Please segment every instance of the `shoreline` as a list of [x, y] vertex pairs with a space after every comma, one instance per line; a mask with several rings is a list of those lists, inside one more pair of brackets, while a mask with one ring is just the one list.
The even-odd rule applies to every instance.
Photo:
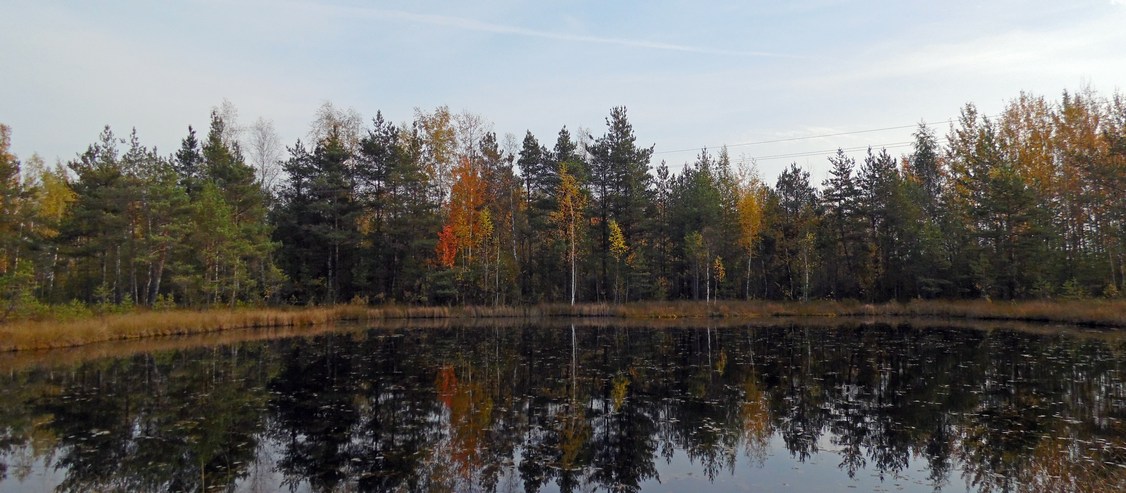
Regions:
[[[992, 322], [1007, 321], [1106, 329], [1126, 328], [1126, 300], [1035, 301], [997, 302], [974, 300], [970, 301], [920, 301], [875, 304], [829, 301], [793, 302], [755, 301], [722, 301], [711, 303], [689, 301], [612, 304], [595, 303], [575, 305], [556, 304], [489, 307], [480, 306], [438, 307], [340, 305], [333, 307], [300, 308], [296, 307], [150, 311], [140, 310], [127, 313], [98, 315], [74, 320], [41, 320], [13, 321], [0, 325], [0, 352], [12, 352], [69, 348], [99, 343], [171, 336], [202, 335], [245, 329], [310, 328], [344, 322], [368, 323], [377, 321], [514, 319], [597, 318], [642, 321], [646, 320], [739, 319], [757, 320], [770, 319], [894, 317], [932, 321], [947, 320]], [[304, 331], [288, 331], [299, 336]]]

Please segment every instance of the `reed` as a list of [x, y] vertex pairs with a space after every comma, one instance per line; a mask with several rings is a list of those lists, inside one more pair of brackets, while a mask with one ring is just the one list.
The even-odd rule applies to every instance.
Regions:
[[162, 336], [204, 334], [237, 329], [320, 326], [343, 321], [368, 322], [393, 320], [492, 319], [610, 318], [632, 320], [690, 319], [697, 318], [752, 319], [787, 317], [899, 317], [955, 320], [1012, 321], [1126, 328], [1126, 300], [1102, 300], [1002, 302], [976, 301], [914, 301], [906, 303], [867, 304], [845, 301], [782, 302], [764, 301], [724, 301], [709, 303], [686, 301], [615, 304], [597, 303], [575, 305], [549, 304], [526, 306], [483, 306], [435, 307], [389, 305], [374, 307], [358, 304], [339, 305], [332, 307], [148, 311], [142, 310], [121, 314], [94, 315], [78, 319], [12, 321], [0, 326], [0, 351], [47, 349], [79, 346], [98, 342], [128, 340]]

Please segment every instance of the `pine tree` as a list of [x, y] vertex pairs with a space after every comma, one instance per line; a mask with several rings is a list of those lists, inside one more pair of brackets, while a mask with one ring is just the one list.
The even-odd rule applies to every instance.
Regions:
[[900, 298], [902, 292], [914, 286], [904, 279], [911, 253], [918, 250], [918, 238], [908, 232], [906, 218], [911, 214], [910, 207], [903, 195], [903, 187], [895, 160], [884, 150], [875, 155], [870, 148], [858, 175], [858, 187], [861, 193], [859, 213], [866, 225], [866, 238], [861, 242], [864, 246], [861, 271], [868, 274], [868, 298], [879, 301]]
[[860, 191], [854, 175], [855, 161], [839, 149], [836, 155], [829, 158], [831, 166], [829, 171], [830, 177], [824, 181], [821, 197], [825, 213], [821, 225], [823, 229], [819, 237], [823, 243], [820, 249], [825, 266], [827, 288], [830, 296], [836, 298], [861, 297], [872, 284], [870, 273], [862, 270], [863, 240], [859, 235], [863, 223], [860, 214]]
[[28, 256], [28, 245], [31, 241], [29, 195], [21, 182], [21, 171], [20, 162], [15, 155], [10, 152], [10, 128], [6, 125], [0, 124], [0, 323], [4, 322], [23, 305], [31, 300], [34, 286], [34, 267]]
[[131, 197], [129, 180], [122, 171], [117, 148], [118, 141], [110, 128], [106, 125], [97, 143], [90, 145], [84, 153], [68, 164], [77, 177], [71, 185], [76, 197], [72, 212], [62, 226], [60, 241], [66, 245], [66, 254], [76, 260], [68, 273], [70, 294], [76, 298], [106, 304], [121, 303], [124, 298], [123, 264], [126, 244], [129, 238], [128, 202]]
[[777, 180], [768, 209], [769, 213], [769, 250], [774, 265], [770, 270], [775, 273], [775, 284], [780, 287], [782, 296], [789, 299], [808, 299], [811, 293], [810, 277], [814, 267], [813, 239], [820, 216], [818, 192], [810, 184], [810, 175], [794, 163], [781, 174]]
[[549, 215], [555, 210], [554, 199], [558, 184], [558, 174], [546, 151], [529, 130], [523, 140], [516, 162], [520, 170], [526, 189], [528, 233], [524, 235], [525, 257], [528, 261], [529, 268], [523, 270], [523, 283], [527, 288], [524, 295], [533, 300], [543, 300], [549, 297], [556, 271], [557, 262], [552, 250], [553, 242], [550, 235], [536, 234], [549, 230]]
[[208, 136], [202, 148], [203, 164], [201, 178], [205, 184], [210, 183], [217, 189], [231, 216], [229, 220], [234, 232], [229, 247], [222, 249], [229, 257], [226, 271], [220, 274], [229, 277], [223, 283], [227, 285], [226, 302], [232, 306], [240, 300], [258, 302], [262, 301], [274, 282], [273, 265], [270, 259], [274, 246], [269, 240], [271, 232], [266, 220], [266, 196], [257, 182], [254, 168], [246, 164], [237, 143], [229, 143], [225, 140], [227, 124], [217, 112], [213, 112]]
[[610, 257], [609, 220], [614, 218], [620, 226], [628, 244], [643, 243], [646, 232], [646, 210], [651, 201], [650, 177], [648, 170], [653, 148], [638, 148], [632, 126], [628, 121], [625, 107], [614, 107], [607, 121], [607, 133], [596, 140], [590, 150], [592, 158], [591, 177], [594, 190], [594, 205], [598, 219], [600, 272], [596, 282], [599, 299], [605, 299], [606, 289], [610, 286], [608, 266]]

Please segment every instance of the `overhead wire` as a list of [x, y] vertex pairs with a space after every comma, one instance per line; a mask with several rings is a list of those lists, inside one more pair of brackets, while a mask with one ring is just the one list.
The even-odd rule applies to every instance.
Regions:
[[[702, 148], [727, 147], [726, 148], [782, 143], [824, 138], [912, 128], [917, 128], [919, 123], [908, 125], [902, 125], [842, 132], [765, 140], [745, 142], [720, 146], [706, 146]], [[861, 151], [870, 148], [891, 149], [909, 146], [914, 142], [898, 142], [894, 143], [866, 145], [849, 148], [837, 148], [821, 151], [809, 151], [761, 156], [748, 156], [751, 160], [769, 160], [816, 156], [835, 152], [839, 149], [846, 152]], [[697, 151], [701, 148], [684, 148], [686, 149], [663, 150], [654, 150], [653, 155]], [[956, 123], [957, 119], [947, 119], [947, 120], [925, 124], [929, 126]], [[984, 118], [994, 118], [1002, 115], [984, 116]]]
[[751, 157], [755, 160], [759, 161], [777, 159], [783, 159], [803, 157], [821, 156], [827, 153], [833, 153], [839, 151], [848, 152], [863, 151], [869, 149], [893, 149], [912, 146], [915, 142], [908, 141], [904, 142], [900, 142], [859, 146], [846, 148], [838, 148], [815, 151], [806, 151], [793, 153]]
[[[780, 143], [814, 139], [876, 132], [911, 128], [915, 128], [919, 124], [905, 125], [843, 132], [777, 139], [747, 142], [732, 144], [725, 144], [727, 148], [736, 147]], [[681, 152], [697, 151], [700, 148], [687, 148], [672, 150], [654, 151], [654, 154], [663, 154]], [[937, 124], [946, 124], [954, 122], [953, 119], [934, 123]]]

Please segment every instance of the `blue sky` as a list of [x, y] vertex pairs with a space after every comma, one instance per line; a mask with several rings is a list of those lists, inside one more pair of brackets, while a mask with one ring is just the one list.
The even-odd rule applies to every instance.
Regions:
[[1022, 91], [1058, 99], [1060, 92], [1089, 86], [1107, 97], [1126, 83], [1126, 0], [1027, 1], [853, 2], [824, 0], [703, 2], [699, 1], [562, 1], [558, 2], [304, 1], [59, 2], [43, 0], [8, 2], [0, 23], [0, 120], [13, 128], [13, 150], [23, 159], [38, 151], [48, 162], [71, 159], [95, 139], [106, 123], [122, 136], [135, 126], [143, 142], [170, 154], [190, 125], [205, 129], [210, 109], [227, 99], [235, 105], [244, 124], [261, 117], [272, 120], [286, 145], [306, 135], [316, 109], [325, 101], [360, 112], [367, 120], [379, 110], [396, 123], [410, 120], [416, 107], [429, 111], [441, 104], [483, 116], [499, 135], [532, 133], [549, 146], [562, 125], [601, 135], [611, 106], [625, 105], [641, 145], [656, 144], [655, 161], [667, 160], [674, 169], [695, 157], [699, 148], [728, 144], [733, 158], [814, 152], [811, 156], [758, 160], [759, 169], [769, 182], [792, 160], [822, 179], [827, 165], [825, 150], [910, 141], [911, 128], [757, 145], [736, 144], [936, 122], [940, 136], [964, 104], [972, 101], [986, 114], [996, 114]]

